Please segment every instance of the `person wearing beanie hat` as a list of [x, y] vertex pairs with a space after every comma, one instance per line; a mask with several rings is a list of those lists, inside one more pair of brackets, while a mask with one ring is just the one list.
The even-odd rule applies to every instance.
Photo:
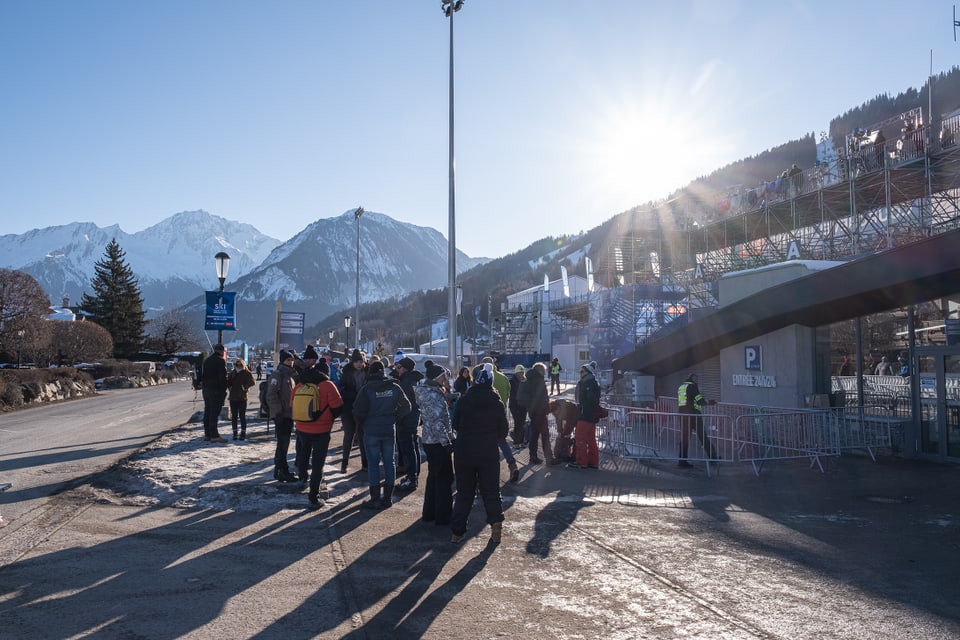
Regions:
[[456, 434], [454, 445], [454, 466], [456, 482], [456, 496], [450, 526], [452, 534], [451, 542], [458, 543], [462, 540], [467, 529], [467, 522], [475, 496], [479, 492], [484, 508], [487, 522], [491, 527], [490, 542], [497, 543], [501, 542], [504, 517], [500, 492], [500, 480], [499, 441], [506, 437], [509, 427], [503, 403], [494, 388], [494, 366], [486, 362], [476, 376], [476, 382], [457, 402], [457, 408], [453, 416], [453, 428]]
[[[369, 365], [367, 383], [361, 388], [353, 405], [353, 414], [357, 424], [362, 425], [364, 433], [364, 446], [367, 453], [370, 500], [362, 504], [363, 508], [384, 509], [391, 507], [396, 477], [394, 454], [397, 439], [396, 424], [410, 413], [411, 407], [403, 390], [395, 381], [385, 378], [382, 363], [376, 362]], [[383, 463], [384, 473], [383, 497], [381, 499], [380, 470], [381, 461]]]
[[[337, 388], [319, 366], [306, 366], [300, 373], [300, 378], [294, 388], [294, 396], [303, 385], [315, 385], [318, 402], [319, 415], [313, 420], [296, 420], [296, 464], [299, 480], [302, 485], [309, 483], [308, 502], [311, 509], [319, 509], [323, 502], [319, 495], [333, 424], [343, 405], [343, 400]], [[312, 474], [307, 472], [312, 464]]]
[[441, 366], [435, 364], [431, 362], [430, 364], [426, 366], [426, 378], [429, 380], [434, 380], [442, 376], [447, 374], [447, 371]]
[[363, 357], [359, 350], [355, 349], [349, 357], [349, 363], [344, 366], [338, 385], [344, 401], [344, 406], [340, 417], [343, 431], [343, 441], [340, 471], [343, 475], [347, 472], [349, 460], [355, 442], [360, 452], [361, 460], [361, 469], [366, 471], [368, 467], [367, 455], [364, 443], [364, 434], [362, 426], [354, 417], [353, 407], [360, 391], [368, 379]]
[[493, 365], [490, 363], [484, 363], [474, 377], [474, 381], [475, 385], [486, 385], [492, 387], [494, 375], [493, 374]]
[[566, 465], [572, 468], [580, 468], [599, 469], [598, 445], [596, 439], [596, 424], [599, 420], [600, 394], [600, 388], [595, 376], [596, 372], [596, 362], [592, 361], [582, 365], [580, 371], [581, 376], [575, 388], [574, 397], [579, 406], [579, 413], [574, 432], [575, 461]]
[[[511, 384], [509, 379], [497, 369], [494, 359], [489, 356], [485, 356], [479, 365], [474, 369], [474, 377], [478, 376], [485, 369], [491, 372], [493, 389], [498, 393], [505, 408], [509, 405], [511, 392]], [[498, 444], [506, 462], [510, 470], [510, 482], [516, 482], [519, 480], [519, 470], [512, 449], [504, 437]]]
[[415, 394], [421, 415], [422, 430], [421, 441], [426, 456], [427, 468], [422, 507], [422, 520], [440, 525], [449, 525], [452, 513], [453, 499], [452, 485], [454, 478], [452, 459], [454, 435], [451, 424], [448, 379], [448, 371], [441, 366], [431, 363], [427, 368], [427, 378], [414, 387]]
[[274, 478], [281, 482], [296, 482], [297, 478], [290, 469], [287, 459], [290, 441], [294, 427], [291, 402], [294, 387], [299, 379], [299, 374], [293, 365], [294, 361], [294, 354], [288, 350], [280, 350], [279, 364], [269, 379], [266, 393], [270, 415], [274, 419], [277, 441], [274, 458]]
[[420, 448], [417, 436], [417, 430], [420, 424], [420, 411], [415, 392], [415, 387], [423, 378], [423, 374], [415, 370], [416, 364], [412, 358], [403, 357], [394, 366], [394, 373], [411, 406], [411, 412], [397, 423], [398, 466], [403, 465], [405, 472], [405, 477], [397, 486], [397, 490], [412, 491], [417, 488], [421, 464]]
[[310, 360], [316, 361], [319, 360], [319, 356], [315, 349], [312, 345], [308, 345], [304, 351], [301, 359], [305, 361]]

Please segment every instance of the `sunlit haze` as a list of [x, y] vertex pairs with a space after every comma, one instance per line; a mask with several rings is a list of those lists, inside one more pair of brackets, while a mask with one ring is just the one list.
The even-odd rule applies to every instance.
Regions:
[[[198, 209], [253, 225], [270, 236], [285, 241], [316, 219], [336, 216], [357, 206], [448, 233], [448, 135], [449, 23], [438, 0], [253, 2], [244, 0], [142, 2], [95, 0], [8, 0], [0, 4], [0, 113], [4, 131], [0, 165], [0, 233], [22, 233], [34, 228], [85, 221], [135, 232], [181, 211]], [[826, 1], [753, 2], [727, 1], [556, 0], [550, 3], [468, 0], [454, 17], [457, 246], [469, 255], [495, 257], [515, 251], [542, 237], [586, 230], [624, 210], [654, 200], [719, 167], [827, 128], [831, 119], [877, 96], [924, 86], [932, 64], [934, 74], [950, 69], [959, 54], [950, 2]]]

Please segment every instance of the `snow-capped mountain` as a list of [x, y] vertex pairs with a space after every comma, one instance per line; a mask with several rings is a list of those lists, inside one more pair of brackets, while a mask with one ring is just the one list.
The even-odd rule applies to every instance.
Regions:
[[[357, 222], [352, 209], [339, 216], [317, 220], [285, 243], [269, 237], [252, 227], [201, 211], [182, 212], [137, 233], [127, 234], [117, 225], [101, 228], [92, 223], [74, 223], [0, 236], [0, 267], [23, 271], [35, 277], [56, 305], [66, 294], [77, 305], [83, 292], [89, 292], [96, 262], [103, 259], [106, 245], [115, 238], [140, 284], [146, 309], [158, 309], [190, 305], [191, 310], [202, 303], [203, 292], [218, 287], [213, 256], [224, 250], [231, 256], [226, 289], [238, 293], [238, 326], [247, 341], [267, 340], [272, 335], [275, 304], [280, 301], [284, 309], [307, 311], [311, 322], [339, 308], [349, 308], [355, 303]], [[382, 213], [365, 212], [360, 219], [360, 265], [361, 301], [382, 300], [410, 292], [446, 286], [448, 240], [435, 229], [399, 222]], [[487, 261], [458, 252], [457, 265], [459, 273]]]
[[162, 308], [180, 305], [205, 290], [216, 288], [217, 284], [213, 255], [224, 250], [231, 256], [229, 275], [231, 279], [244, 275], [260, 264], [280, 242], [263, 234], [250, 225], [236, 222], [201, 211], [179, 213], [140, 232], [128, 234], [117, 225], [101, 228], [92, 223], [77, 223], [32, 230], [21, 235], [11, 234], [0, 236], [0, 266], [25, 272], [34, 276], [56, 304], [66, 295], [76, 305], [84, 291], [89, 292], [96, 262], [103, 259], [106, 245], [114, 238], [125, 253], [125, 259], [139, 281], [147, 308]]
[[[287, 242], [275, 248], [259, 267], [232, 282], [229, 290], [237, 292], [238, 326], [245, 336], [252, 331], [256, 336], [272, 335], [276, 301], [281, 301], [284, 310], [307, 312], [307, 322], [311, 323], [338, 309], [351, 308], [355, 301], [357, 276], [357, 223], [353, 209], [337, 217], [317, 220]], [[435, 229], [399, 222], [384, 214], [368, 211], [360, 218], [360, 302], [388, 299], [414, 291], [444, 287], [447, 281], [447, 239]], [[457, 251], [457, 271], [462, 272], [489, 260], [486, 258], [471, 258]], [[192, 300], [191, 307], [203, 304], [201, 299]]]

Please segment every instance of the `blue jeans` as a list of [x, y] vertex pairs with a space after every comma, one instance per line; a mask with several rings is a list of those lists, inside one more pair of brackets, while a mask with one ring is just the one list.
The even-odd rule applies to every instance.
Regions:
[[380, 488], [380, 464], [382, 461], [384, 468], [384, 484], [388, 487], [393, 487], [396, 481], [395, 448], [396, 436], [392, 434], [382, 436], [364, 435], [364, 444], [367, 454], [369, 484], [370, 488]]
[[510, 465], [514, 465], [516, 462], [515, 458], [513, 454], [511, 445], [507, 442], [506, 438], [502, 438], [498, 440], [498, 445], [503, 456], [506, 462]]

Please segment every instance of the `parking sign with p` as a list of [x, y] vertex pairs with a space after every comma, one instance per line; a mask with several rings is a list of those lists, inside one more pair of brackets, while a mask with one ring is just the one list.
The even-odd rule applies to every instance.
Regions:
[[745, 369], [750, 370], [763, 370], [762, 359], [762, 349], [760, 345], [745, 346]]

